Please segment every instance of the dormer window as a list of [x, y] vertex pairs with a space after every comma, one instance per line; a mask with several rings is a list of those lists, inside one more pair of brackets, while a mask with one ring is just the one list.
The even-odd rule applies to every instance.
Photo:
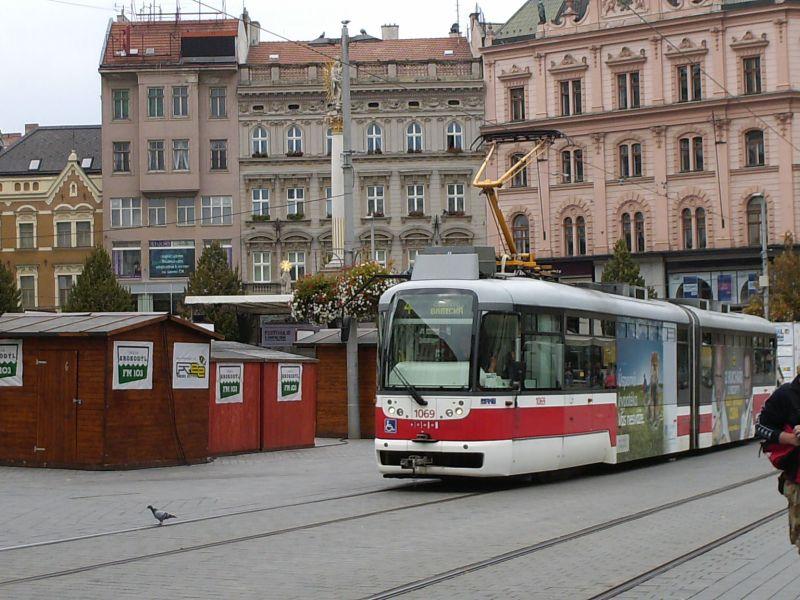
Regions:
[[32, 171], [36, 171], [39, 170], [41, 163], [41, 159], [32, 159], [29, 163], [29, 165], [28, 170]]
[[91, 168], [93, 161], [93, 157], [86, 157], [82, 159], [81, 164], [81, 168], [83, 169], [87, 169]]

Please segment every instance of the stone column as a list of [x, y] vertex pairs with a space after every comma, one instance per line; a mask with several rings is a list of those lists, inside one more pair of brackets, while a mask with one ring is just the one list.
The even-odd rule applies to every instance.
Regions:
[[725, 224], [723, 229], [720, 218], [715, 219], [715, 230], [712, 235], [706, 235], [712, 247], [724, 248], [733, 246], [735, 242], [733, 235], [734, 222], [733, 217], [733, 209], [730, 194], [730, 162], [728, 138], [728, 129], [731, 122], [727, 119], [718, 119], [714, 118], [712, 122], [714, 126], [715, 135], [712, 141], [716, 144], [717, 163], [716, 168], [721, 196], [711, 210], [724, 220]]
[[608, 232], [606, 182], [606, 172], [602, 169], [605, 158], [605, 133], [598, 132], [591, 134], [592, 146], [586, 149], [587, 153], [591, 152], [591, 163], [594, 203], [595, 208], [593, 218], [592, 242], [593, 246], [590, 250], [593, 255], [612, 251], [608, 239]]
[[[724, 39], [724, 31], [719, 27], [713, 27], [709, 30], [712, 35], [713, 42], [710, 55], [706, 68], [715, 80], [724, 85], [726, 84], [726, 72], [725, 65], [726, 51]], [[724, 97], [728, 94], [723, 87], [713, 82], [706, 77], [703, 85], [711, 92], [710, 94], [704, 90], [704, 97]], [[738, 57], [734, 57], [734, 65], [738, 65]]]
[[652, 249], [656, 251], [669, 251], [669, 197], [667, 191], [667, 165], [665, 131], [665, 127], [660, 125], [650, 128], [653, 138], [651, 167], [654, 178], [654, 185], [656, 193], [649, 203], [653, 207], [651, 228], [653, 239]]
[[[536, 118], [547, 118], [547, 80], [551, 78], [545, 76], [545, 64], [546, 58], [543, 53], [537, 52], [535, 56], [538, 73], [538, 77], [532, 81], [535, 88], [535, 101], [534, 105]], [[532, 109], [531, 113], [535, 113]]]
[[645, 96], [644, 100], [645, 104], [661, 105], [664, 104], [664, 79], [663, 75], [664, 69], [663, 65], [662, 40], [660, 36], [654, 36], [650, 38], [651, 43], [653, 64], [651, 72], [652, 88], [652, 97], [649, 101]]
[[331, 173], [332, 209], [332, 259], [329, 268], [341, 268], [343, 264], [345, 247], [344, 216], [344, 183], [342, 165], [343, 139], [340, 123], [338, 127], [334, 123], [332, 130]]
[[601, 112], [603, 109], [603, 78], [601, 61], [600, 57], [601, 53], [601, 46], [592, 45], [590, 48], [592, 61], [590, 70], [591, 78], [591, 112]]
[[791, 88], [790, 73], [790, 62], [789, 49], [787, 35], [787, 20], [781, 17], [774, 19], [775, 28], [778, 34], [778, 41], [775, 55], [777, 60], [777, 78], [776, 87], [778, 91], [787, 90]]
[[430, 178], [428, 194], [428, 213], [431, 215], [440, 215], [444, 207], [443, 203], [442, 184], [439, 171], [434, 169]]
[[770, 207], [774, 214], [772, 219], [768, 214], [767, 223], [775, 223], [771, 238], [768, 231], [768, 241], [772, 243], [782, 243], [784, 234], [790, 230], [795, 238], [797, 238], [793, 177], [793, 162], [794, 150], [790, 142], [793, 138], [793, 113], [785, 112], [776, 115], [777, 125], [782, 137], [777, 138], [779, 191], [777, 196]]

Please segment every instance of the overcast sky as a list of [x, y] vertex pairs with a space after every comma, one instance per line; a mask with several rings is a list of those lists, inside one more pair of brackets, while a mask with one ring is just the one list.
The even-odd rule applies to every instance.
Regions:
[[[0, 0], [0, 132], [22, 131], [25, 123], [38, 123], [42, 125], [89, 124], [100, 122], [98, 61], [108, 21], [118, 13], [115, 7], [125, 7], [128, 14], [132, 0]], [[259, 21], [263, 27], [291, 39], [310, 40], [324, 32], [333, 38], [340, 29], [341, 19], [351, 19], [350, 32], [357, 34], [361, 28], [380, 38], [380, 25], [387, 23], [398, 23], [401, 37], [446, 36], [456, 16], [456, 0], [350, 0], [343, 2], [328, 0], [245, 0], [251, 18]], [[523, 4], [525, 0], [484, 0], [481, 4], [488, 21], [504, 22]], [[206, 3], [236, 15], [241, 15], [243, 0], [202, 0]], [[174, 12], [176, 0], [134, 0], [139, 8], [153, 3], [165, 12]], [[464, 32], [475, 0], [460, 0], [460, 24]], [[179, 0], [182, 12], [198, 9], [195, 0]]]

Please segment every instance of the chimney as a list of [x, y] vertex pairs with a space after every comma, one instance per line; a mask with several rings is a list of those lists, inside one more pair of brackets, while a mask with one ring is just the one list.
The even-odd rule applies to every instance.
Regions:
[[460, 37], [460, 28], [458, 23], [453, 23], [453, 24], [450, 29], [449, 36], [449, 37], [453, 38], [457, 38]]
[[399, 39], [399, 26], [395, 24], [387, 24], [381, 26], [381, 35], [383, 40], [395, 40]]
[[249, 42], [251, 46], [257, 46], [260, 42], [260, 23], [257, 21], [250, 21], [249, 28]]
[[26, 123], [25, 126], [25, 130], [24, 135], [28, 136], [27, 135], [35, 130], [39, 127], [39, 123]]

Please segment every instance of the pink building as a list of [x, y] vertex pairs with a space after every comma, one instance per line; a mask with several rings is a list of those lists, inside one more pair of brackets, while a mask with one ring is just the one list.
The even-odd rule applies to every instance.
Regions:
[[239, 266], [240, 210], [238, 203], [238, 127], [236, 90], [239, 64], [246, 61], [249, 45], [243, 22], [237, 19], [169, 20], [130, 21], [121, 16], [108, 27], [101, 60], [102, 132], [104, 211], [103, 241], [112, 256], [116, 274], [137, 298], [139, 310], [175, 310], [184, 293], [187, 280], [205, 246], [218, 241], [227, 252], [231, 265]]
[[[780, 246], [785, 232], [800, 229], [800, 211], [795, 201], [800, 171], [795, 172], [800, 136], [793, 122], [793, 104], [800, 96], [791, 82], [800, 80], [800, 9], [793, 4], [710, 0], [569, 0], [540, 6], [529, 0], [506, 24], [488, 24], [477, 14], [472, 15], [473, 43], [482, 43], [487, 94], [484, 132], [559, 129], [568, 137], [555, 142], [546, 156], [522, 174], [501, 195], [502, 206], [521, 248], [529, 248], [542, 261], [558, 266], [566, 278], [597, 280], [616, 240], [624, 237], [639, 262], [647, 282], [663, 297], [700, 297], [742, 304], [758, 288], [761, 202], [766, 201], [769, 245]], [[530, 144], [503, 145], [495, 170], [507, 168]], [[496, 231], [489, 231], [490, 240], [501, 243]]]

